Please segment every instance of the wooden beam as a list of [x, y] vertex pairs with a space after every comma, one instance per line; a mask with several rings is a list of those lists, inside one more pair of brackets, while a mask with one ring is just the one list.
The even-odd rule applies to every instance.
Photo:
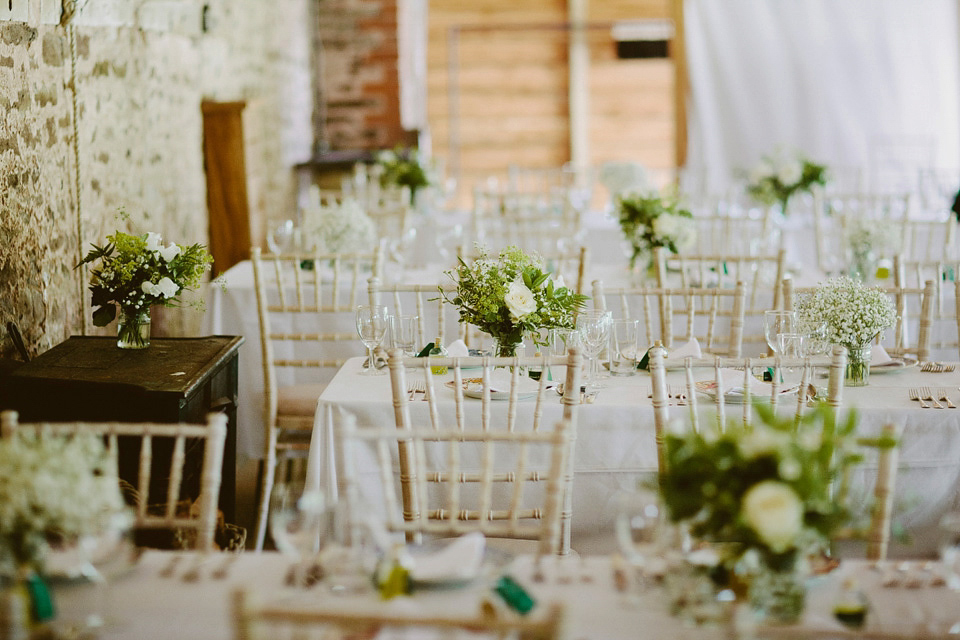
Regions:
[[683, 0], [671, 0], [674, 25], [674, 36], [670, 43], [670, 54], [674, 64], [675, 81], [674, 85], [675, 117], [675, 161], [678, 168], [685, 166], [687, 159], [687, 108], [686, 104], [689, 86], [685, 48], [685, 40]]

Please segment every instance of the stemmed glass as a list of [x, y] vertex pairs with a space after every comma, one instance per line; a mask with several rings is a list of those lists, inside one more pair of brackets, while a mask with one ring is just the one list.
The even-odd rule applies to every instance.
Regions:
[[795, 333], [796, 321], [796, 314], [794, 311], [776, 310], [769, 310], [764, 312], [764, 328], [766, 341], [771, 350], [775, 354], [779, 354], [779, 334], [786, 333]]
[[266, 241], [271, 252], [278, 255], [283, 254], [290, 250], [294, 244], [295, 230], [295, 226], [292, 219], [285, 219], [270, 227], [268, 231]]
[[307, 561], [318, 552], [325, 542], [330, 529], [329, 514], [324, 493], [302, 482], [276, 483], [271, 495], [270, 504], [270, 532], [276, 546], [285, 555], [289, 556], [295, 560], [293, 567], [293, 585], [304, 586], [306, 577]]
[[356, 312], [356, 323], [358, 335], [368, 351], [367, 367], [362, 371], [362, 375], [386, 375], [385, 371], [377, 369], [374, 352], [375, 348], [381, 344], [385, 336], [389, 322], [389, 316], [386, 307], [381, 305], [359, 305]]
[[589, 374], [585, 384], [594, 388], [601, 388], [605, 386], [600, 382], [599, 367], [599, 355], [607, 345], [609, 340], [609, 334], [612, 316], [611, 312], [589, 311], [591, 312], [582, 312], [578, 315], [576, 325], [579, 332], [584, 350], [589, 360]]

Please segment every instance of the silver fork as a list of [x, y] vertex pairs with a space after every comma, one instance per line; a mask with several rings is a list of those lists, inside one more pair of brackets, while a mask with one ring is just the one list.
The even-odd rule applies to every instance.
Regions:
[[951, 400], [948, 396], [948, 390], [944, 388], [940, 388], [938, 393], [939, 399], [944, 401], [947, 403], [947, 407], [953, 409], [958, 408]]
[[408, 386], [409, 401], [413, 401], [417, 393], [425, 393], [425, 382], [421, 379], [417, 378], [412, 381]]
[[919, 401], [921, 408], [930, 408], [930, 405], [927, 404], [921, 396], [920, 391], [916, 388], [910, 388], [908, 392], [911, 400]]
[[934, 407], [938, 409], [944, 409], [943, 405], [938, 402], [934, 397], [932, 389], [927, 387], [922, 388], [922, 393], [925, 399], [932, 402]]

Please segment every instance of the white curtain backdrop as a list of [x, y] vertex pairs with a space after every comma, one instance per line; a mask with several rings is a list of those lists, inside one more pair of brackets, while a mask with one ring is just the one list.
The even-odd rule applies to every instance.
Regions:
[[924, 137], [934, 143], [933, 163], [944, 168], [960, 168], [960, 50], [958, 46], [958, 0], [685, 0], [685, 31], [690, 80], [688, 166], [705, 169], [715, 190], [775, 149], [796, 150], [831, 167], [860, 167], [867, 171], [879, 137]]

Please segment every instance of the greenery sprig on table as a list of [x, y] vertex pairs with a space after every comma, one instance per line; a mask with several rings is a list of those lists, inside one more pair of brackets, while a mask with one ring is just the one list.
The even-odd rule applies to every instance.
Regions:
[[181, 293], [196, 288], [213, 260], [203, 244], [181, 245], [173, 243], [163, 246], [160, 234], [152, 233], [133, 235], [117, 231], [107, 237], [108, 243], [102, 246], [95, 245], [76, 266], [101, 261], [91, 270], [89, 288], [92, 293], [93, 319], [95, 326], [106, 326], [117, 316], [116, 304], [125, 313], [147, 311], [151, 305], [178, 306]]
[[397, 146], [394, 150], [381, 151], [376, 156], [376, 163], [382, 167], [381, 182], [384, 186], [391, 185], [406, 186], [410, 188], [411, 198], [415, 196], [418, 189], [429, 186], [432, 182], [427, 168], [421, 161], [419, 152], [415, 149], [406, 149]]
[[490, 334], [502, 345], [519, 345], [526, 333], [531, 333], [536, 344], [540, 344], [539, 329], [573, 328], [576, 311], [583, 307], [588, 297], [574, 292], [565, 286], [562, 276], [555, 277], [547, 271], [539, 255], [526, 253], [514, 246], [503, 249], [496, 257], [490, 257], [486, 250], [481, 248], [478, 258], [469, 264], [461, 259], [458, 268], [444, 272], [457, 283], [456, 294], [440, 289], [440, 293], [444, 301], [458, 308], [461, 322], [469, 323]]
[[638, 194], [634, 193], [618, 197], [619, 221], [626, 240], [633, 246], [630, 261], [631, 269], [642, 255], [651, 259], [654, 247], [665, 247], [675, 254], [695, 241], [696, 233], [692, 215], [688, 210], [680, 208], [678, 201], [671, 197], [664, 197], [656, 193]]
[[770, 156], [766, 156], [749, 172], [747, 192], [760, 203], [769, 205], [775, 203], [780, 203], [782, 212], [786, 216], [789, 199], [797, 192], [810, 192], [814, 185], [825, 185], [827, 181], [827, 166], [815, 163], [803, 157], [786, 158], [781, 152]]

